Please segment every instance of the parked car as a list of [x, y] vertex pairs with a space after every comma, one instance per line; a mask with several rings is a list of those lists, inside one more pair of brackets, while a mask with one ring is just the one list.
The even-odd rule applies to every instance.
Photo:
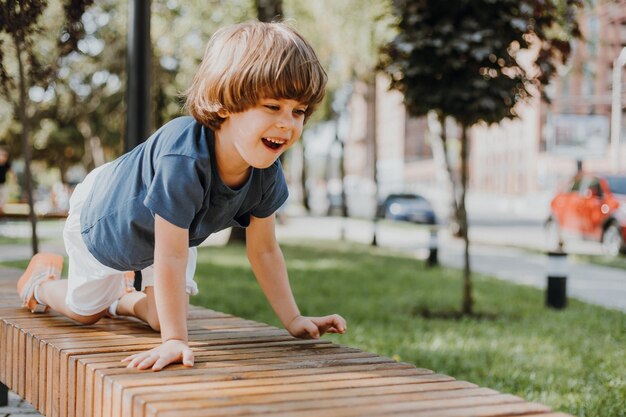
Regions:
[[611, 255], [617, 255], [621, 252], [626, 252], [626, 176], [622, 175], [594, 174], [581, 173], [572, 178], [564, 189], [556, 194], [551, 203], [551, 214], [546, 225], [551, 234], [553, 239], [557, 238], [561, 243], [565, 235], [575, 235], [584, 239], [601, 242], [605, 253]]
[[420, 195], [406, 193], [402, 194], [389, 194], [378, 208], [379, 217], [387, 219], [411, 222], [421, 224], [433, 225], [436, 224], [436, 215], [430, 202]]

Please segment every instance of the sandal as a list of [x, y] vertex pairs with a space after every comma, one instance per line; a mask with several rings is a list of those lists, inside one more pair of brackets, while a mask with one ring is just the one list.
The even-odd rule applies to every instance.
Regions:
[[58, 280], [61, 274], [63, 263], [63, 256], [47, 253], [39, 253], [33, 256], [26, 270], [20, 278], [17, 284], [17, 289], [22, 301], [22, 305], [34, 313], [43, 313], [48, 310], [48, 306], [38, 302], [34, 295], [36, 287], [46, 280]]

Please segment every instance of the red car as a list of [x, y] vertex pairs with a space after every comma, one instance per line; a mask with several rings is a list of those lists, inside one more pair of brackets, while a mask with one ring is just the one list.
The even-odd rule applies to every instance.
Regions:
[[557, 236], [560, 243], [564, 235], [574, 234], [588, 240], [601, 242], [606, 253], [612, 255], [626, 252], [626, 175], [608, 175], [583, 173], [575, 176], [562, 191], [557, 194], [551, 202], [551, 215], [546, 224], [553, 236]]

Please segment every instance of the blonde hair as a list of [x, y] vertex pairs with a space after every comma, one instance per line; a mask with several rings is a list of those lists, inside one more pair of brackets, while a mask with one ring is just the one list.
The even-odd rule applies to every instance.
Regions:
[[292, 28], [283, 23], [268, 23], [252, 21], [222, 28], [215, 32], [209, 41], [201, 64], [193, 79], [191, 86], [186, 92], [185, 108], [199, 122], [217, 131], [224, 119], [218, 115], [219, 110], [237, 114], [257, 105], [262, 98], [291, 99], [307, 105], [305, 119], [309, 116], [324, 97], [327, 76], [310, 44]]

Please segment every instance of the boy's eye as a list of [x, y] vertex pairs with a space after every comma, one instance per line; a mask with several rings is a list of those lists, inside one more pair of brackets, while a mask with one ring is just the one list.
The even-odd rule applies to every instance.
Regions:
[[273, 105], [269, 104], [267, 105], [265, 105], [265, 107], [271, 110], [276, 111], [280, 109], [281, 108], [277, 105]]
[[306, 110], [302, 109], [296, 109], [295, 108], [294, 113], [300, 116], [302, 116], [306, 114]]

